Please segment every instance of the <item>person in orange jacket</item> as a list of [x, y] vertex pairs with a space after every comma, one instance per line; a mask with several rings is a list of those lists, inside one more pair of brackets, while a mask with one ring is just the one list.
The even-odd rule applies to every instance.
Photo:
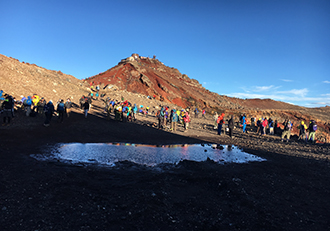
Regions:
[[221, 135], [222, 130], [222, 126], [224, 123], [224, 113], [223, 113], [218, 117], [217, 122], [218, 126], [218, 130], [217, 131], [218, 135]]

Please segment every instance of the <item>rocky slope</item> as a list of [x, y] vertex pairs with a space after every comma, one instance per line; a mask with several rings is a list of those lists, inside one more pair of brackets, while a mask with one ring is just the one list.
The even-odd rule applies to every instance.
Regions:
[[18, 99], [20, 99], [21, 95], [28, 96], [33, 94], [37, 94], [49, 100], [51, 99], [56, 100], [60, 98], [70, 98], [77, 101], [81, 95], [87, 93], [86, 87], [82, 87], [82, 81], [70, 75], [65, 74], [60, 71], [50, 70], [38, 66], [34, 64], [25, 63], [13, 58], [7, 57], [0, 54], [0, 89]]

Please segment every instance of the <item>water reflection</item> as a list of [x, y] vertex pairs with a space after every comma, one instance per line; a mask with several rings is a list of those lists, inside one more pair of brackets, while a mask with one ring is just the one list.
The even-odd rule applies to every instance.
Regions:
[[114, 166], [116, 162], [125, 161], [130, 161], [139, 164], [150, 166], [154, 166], [158, 164], [165, 163], [176, 164], [183, 160], [199, 161], [198, 162], [207, 160], [208, 158], [216, 162], [223, 163], [245, 163], [251, 161], [265, 161], [265, 159], [244, 152], [232, 145], [206, 144], [199, 144], [189, 145], [185, 144], [169, 145], [152, 145], [125, 143], [71, 143], [67, 144], [60, 144], [52, 149], [50, 153], [41, 155], [32, 155], [32, 157], [41, 160], [56, 160], [74, 163], [96, 163], [102, 165]]

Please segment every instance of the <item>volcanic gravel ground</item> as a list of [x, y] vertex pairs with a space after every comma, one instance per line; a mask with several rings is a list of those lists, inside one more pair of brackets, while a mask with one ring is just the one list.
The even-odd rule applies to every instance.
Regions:
[[[0, 128], [0, 230], [330, 230], [330, 204], [329, 145], [307, 144], [292, 140], [288, 143], [282, 143], [277, 136], [258, 136], [253, 132], [243, 135], [239, 129], [234, 130], [235, 139], [231, 139], [227, 135], [217, 136], [210, 119], [193, 119], [189, 131], [184, 133], [181, 125], [176, 133], [157, 129], [153, 127], [157, 119], [153, 116], [147, 117], [138, 116], [136, 123], [123, 123], [105, 119], [100, 102], [96, 102], [91, 113], [86, 120], [80, 110], [76, 108], [70, 117], [59, 123], [54, 117], [50, 127], [42, 127], [44, 117], [28, 118], [18, 111], [12, 125]], [[246, 151], [268, 160], [264, 162], [253, 162], [246, 164], [221, 164], [210, 161], [200, 162], [184, 161], [175, 166], [165, 164], [154, 167], [141, 166], [127, 161], [118, 163], [115, 167], [109, 168], [99, 167], [95, 165], [70, 165], [59, 162], [38, 161], [30, 157], [31, 154], [43, 153], [44, 149], [57, 143], [69, 143], [71, 142], [121, 142], [159, 144], [198, 143], [206, 142], [237, 145]]]

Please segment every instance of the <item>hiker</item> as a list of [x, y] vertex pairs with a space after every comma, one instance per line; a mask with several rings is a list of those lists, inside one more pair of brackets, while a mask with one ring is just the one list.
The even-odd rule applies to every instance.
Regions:
[[284, 129], [281, 136], [281, 141], [283, 142], [285, 135], [286, 137], [286, 142], [288, 142], [290, 138], [291, 133], [292, 125], [290, 120], [287, 121], [286, 119], [283, 123], [284, 127]]
[[251, 117], [250, 121], [251, 131], [254, 132], [255, 128], [255, 118], [253, 117]]
[[272, 119], [270, 118], [269, 117], [268, 123], [269, 129], [269, 133], [270, 135], [274, 135], [274, 123]]
[[43, 110], [46, 104], [46, 102], [44, 98], [41, 98], [37, 104], [37, 114], [41, 114], [39, 115], [43, 114]]
[[257, 129], [256, 134], [257, 132], [257, 136], [259, 134], [261, 123], [261, 118], [259, 118], [256, 123]]
[[88, 98], [86, 98], [85, 101], [84, 105], [83, 103], [84, 114], [85, 118], [87, 118], [88, 112], [90, 108], [90, 104]]
[[164, 122], [163, 122], [165, 115], [165, 108], [162, 106], [160, 110], [158, 111], [156, 115], [158, 119], [158, 129], [161, 129], [163, 125]]
[[229, 135], [232, 139], [233, 138], [233, 134], [234, 124], [234, 117], [233, 114], [228, 122], [229, 134]]
[[168, 112], [168, 108], [166, 105], [164, 112], [164, 116], [163, 123], [164, 128], [165, 130], [167, 124], [167, 120], [169, 117]]
[[27, 96], [29, 97], [24, 101], [24, 106], [26, 109], [26, 116], [30, 116], [31, 111], [32, 101], [31, 96]]
[[122, 116], [122, 107], [121, 103], [118, 103], [115, 107], [114, 111], [115, 113], [115, 119], [116, 121], [120, 121]]
[[149, 106], [146, 107], [146, 112], [145, 113], [147, 118], [148, 116], [149, 110]]
[[205, 115], [206, 111], [204, 108], [202, 111], [202, 118], [206, 119], [205, 118]]
[[213, 115], [214, 123], [214, 129], [217, 129], [218, 127], [217, 118], [218, 120], [218, 114], [216, 111], [214, 117]]
[[132, 120], [136, 121], [136, 114], [138, 109], [136, 104], [135, 103], [131, 111], [132, 115]]
[[176, 112], [176, 109], [173, 109], [171, 112], [171, 119], [170, 117], [171, 121], [171, 130], [175, 132], [177, 128], [178, 116]]
[[57, 105], [57, 110], [58, 114], [59, 118], [58, 116], [58, 121], [62, 123], [63, 121], [64, 116], [65, 108], [64, 100], [62, 98], [59, 103]]
[[122, 110], [122, 120], [123, 122], [127, 122], [128, 118], [129, 111], [129, 107], [124, 105], [123, 109]]
[[50, 124], [52, 116], [54, 112], [54, 106], [52, 100], [51, 100], [45, 105], [44, 110], [44, 111], [46, 118], [44, 124], [44, 126], [48, 127]]
[[187, 131], [189, 126], [189, 124], [191, 121], [190, 122], [190, 117], [188, 112], [188, 108], [186, 112], [185, 113], [185, 114], [183, 118], [184, 124], [184, 128], [185, 130], [183, 131]]
[[301, 121], [301, 124], [298, 126], [299, 134], [298, 140], [305, 140], [306, 143], [308, 139], [308, 137], [306, 135], [307, 125], [303, 122], [305, 121]]
[[105, 105], [104, 112], [108, 113], [107, 114], [107, 120], [111, 119], [110, 118], [111, 110], [112, 110], [112, 106], [111, 102], [112, 102], [110, 98], [108, 97], [105, 102]]
[[5, 101], [5, 97], [3, 95], [4, 91], [2, 90], [0, 90], [0, 107], [1, 107], [3, 102]]
[[195, 108], [194, 112], [195, 114], [195, 118], [198, 118], [198, 114], [199, 114], [198, 108]]
[[70, 99], [71, 98], [68, 98], [65, 104], [65, 110], [67, 117], [69, 117], [72, 109], [72, 103]]
[[80, 105], [80, 109], [83, 109], [83, 106], [85, 102], [85, 96], [83, 95], [79, 100]]
[[36, 108], [37, 109], [38, 102], [40, 101], [40, 97], [36, 94], [35, 93], [32, 97], [33, 109], [32, 107], [33, 112]]
[[247, 133], [246, 127], [247, 123], [246, 116], [247, 115], [243, 114], [242, 119], [242, 123], [243, 133]]
[[309, 141], [313, 143], [315, 143], [315, 134], [317, 130], [317, 128], [316, 121], [312, 120], [311, 119], [310, 124], [308, 129], [309, 131]]
[[263, 135], [266, 135], [267, 131], [268, 122], [267, 117], [265, 117], [262, 123], [262, 127]]
[[3, 115], [3, 126], [5, 126], [7, 122], [7, 125], [10, 125], [10, 122], [12, 117], [12, 113], [13, 105], [11, 99], [10, 101], [11, 96], [7, 96], [3, 102], [1, 107]]
[[222, 129], [222, 127], [224, 123], [224, 113], [222, 113], [222, 114], [218, 116], [217, 123], [218, 124], [217, 129], [218, 127], [217, 134], [220, 135], [221, 135]]

